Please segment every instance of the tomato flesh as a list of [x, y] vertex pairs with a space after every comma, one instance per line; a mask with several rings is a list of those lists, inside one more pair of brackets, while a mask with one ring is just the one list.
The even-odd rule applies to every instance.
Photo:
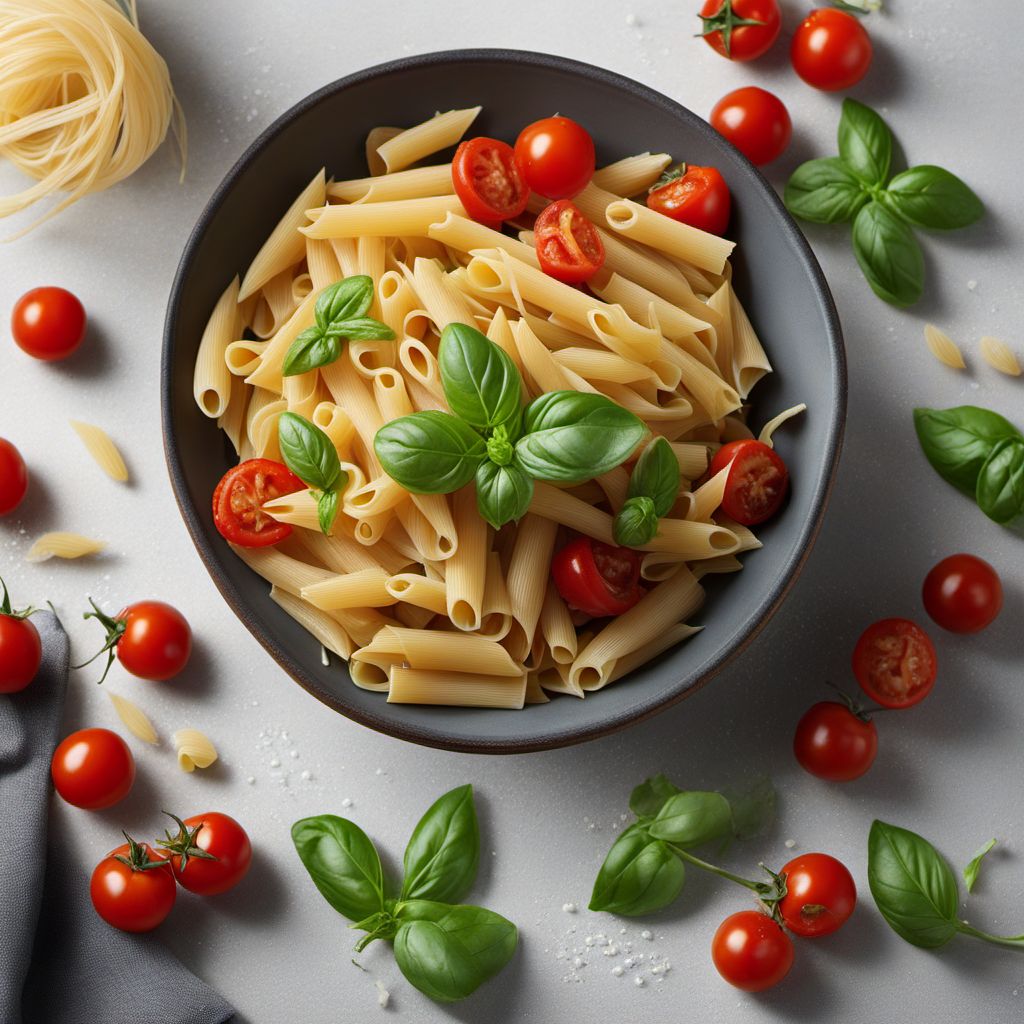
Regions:
[[583, 190], [592, 178], [596, 164], [595, 146], [592, 137], [581, 125], [567, 117], [553, 116], [536, 121], [522, 130], [517, 139], [514, 150], [516, 162], [528, 187], [543, 197], [554, 200], [571, 198]]
[[56, 361], [71, 355], [80, 345], [85, 336], [86, 318], [84, 307], [75, 295], [63, 288], [48, 286], [33, 289], [23, 295], [17, 302], [12, 313], [11, 326], [12, 336], [19, 347], [34, 358], [45, 361]]
[[721, 99], [712, 110], [710, 120], [712, 126], [756, 165], [768, 164], [781, 156], [789, 144], [792, 134], [792, 123], [785, 105], [773, 94], [758, 87], [750, 86], [734, 90]]
[[787, 893], [778, 904], [779, 911], [787, 927], [795, 934], [805, 937], [816, 937], [830, 934], [842, 926], [853, 913], [856, 903], [856, 886], [848, 869], [834, 857], [821, 853], [809, 853], [798, 856], [785, 865], [780, 873], [786, 876]]
[[516, 217], [524, 211], [530, 196], [516, 163], [513, 149], [506, 142], [486, 137], [476, 137], [459, 144], [452, 162], [452, 177], [456, 193], [468, 215], [473, 219], [486, 224], [498, 224], [504, 220]]
[[183, 669], [189, 658], [192, 644], [191, 628], [183, 615], [170, 605], [157, 601], [136, 602], [123, 610], [117, 618], [124, 623], [124, 631], [116, 647], [117, 657], [127, 671], [138, 677], [154, 681], [164, 681], [176, 675]]
[[794, 958], [792, 942], [779, 925], [770, 917], [760, 911], [748, 910], [735, 913], [725, 919], [715, 933], [712, 944], [712, 959], [717, 970], [725, 980], [736, 987], [749, 992], [763, 991], [779, 983], [790, 970]]
[[183, 869], [181, 854], [172, 854], [171, 860], [174, 876], [183, 887], [200, 895], [215, 895], [229, 890], [239, 883], [249, 869], [252, 857], [252, 847], [247, 833], [234, 818], [219, 812], [210, 812], [183, 819], [190, 832], [198, 827], [194, 837], [195, 847], [217, 859], [212, 860], [192, 855], [186, 857]]
[[731, 209], [731, 197], [728, 187], [717, 168], [686, 165], [681, 174], [662, 184], [655, 185], [648, 193], [646, 206], [675, 220], [714, 234], [721, 235], [727, 230]]
[[[123, 845], [112, 852], [95, 867], [90, 882], [90, 896], [96, 911], [107, 923], [123, 931], [137, 933], [153, 930], [166, 919], [174, 905], [177, 895], [174, 877], [169, 866], [159, 866], [136, 870], [116, 858], [129, 854], [129, 845]], [[143, 845], [146, 856], [150, 861], [161, 861], [163, 856], [147, 845]]]
[[955, 633], [968, 634], [978, 632], [991, 624], [1000, 613], [1003, 603], [1003, 589], [999, 575], [988, 562], [969, 554], [962, 553], [947, 557], [934, 566], [925, 578], [922, 595], [925, 608], [930, 617], [942, 628]]
[[860, 718], [844, 704], [825, 700], [814, 705], [801, 717], [795, 733], [793, 746], [795, 757], [804, 769], [817, 777], [831, 781], [841, 782], [856, 779], [869, 770], [877, 754], [878, 738], [876, 726], [872, 721]]
[[213, 518], [217, 530], [228, 541], [244, 547], [260, 547], [276, 544], [291, 534], [293, 528], [288, 524], [278, 522], [261, 509], [271, 499], [304, 489], [302, 481], [285, 466], [273, 460], [258, 458], [248, 460], [227, 471], [213, 493]]
[[15, 510], [26, 496], [29, 481], [26, 465], [18, 449], [10, 442], [0, 437], [0, 515], [5, 515]]
[[764, 522], [778, 511], [788, 491], [788, 470], [782, 459], [772, 448], [757, 440], [743, 439], [725, 444], [715, 454], [708, 469], [709, 477], [729, 468], [721, 506], [726, 515], [741, 525], [752, 526]]
[[90, 810], [105, 809], [123, 799], [131, 789], [135, 776], [135, 762], [130, 750], [124, 740], [114, 732], [101, 728], [88, 728], [72, 733], [55, 748], [51, 763], [51, 773], [56, 790], [63, 799], [74, 806]]
[[912, 706], [925, 698], [933, 687], [937, 673], [937, 660], [935, 650], [929, 637], [912, 621], [899, 618], [891, 618], [876, 622], [867, 628], [857, 642], [852, 659], [853, 671], [863, 691], [872, 699], [885, 708], [902, 708]]
[[593, 617], [603, 617], [620, 615], [632, 608], [647, 592], [640, 584], [640, 555], [629, 548], [609, 546], [586, 537], [579, 537], [562, 548], [553, 558], [551, 571], [556, 587], [568, 606]]
[[700, 13], [705, 25], [704, 39], [716, 52], [729, 59], [739, 62], [754, 60], [764, 54], [775, 42], [781, 29], [781, 14], [777, 0], [731, 0], [730, 8], [733, 19], [761, 22], [755, 25], [735, 25], [728, 34], [728, 44], [724, 32], [720, 29], [708, 33], [707, 28], [712, 28], [718, 15], [718, 21], [729, 18], [729, 11], [722, 12], [729, 0], [705, 0]]
[[849, 13], [832, 8], [822, 8], [813, 11], [806, 17], [794, 34], [791, 46], [791, 61], [796, 72], [805, 82], [823, 91], [841, 91], [850, 88], [865, 76], [872, 62], [873, 49], [869, 35], [857, 17]]
[[582, 283], [592, 277], [604, 263], [605, 255], [603, 243], [594, 225], [568, 200], [559, 200], [548, 205], [537, 218], [534, 226], [535, 244], [541, 269], [550, 276], [565, 283], [574, 284]]

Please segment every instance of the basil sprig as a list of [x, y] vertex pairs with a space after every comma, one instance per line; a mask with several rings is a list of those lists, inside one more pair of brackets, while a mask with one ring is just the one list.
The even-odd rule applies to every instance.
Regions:
[[292, 838], [299, 856], [320, 893], [340, 913], [365, 933], [356, 946], [358, 952], [377, 939], [392, 942], [397, 964], [409, 982], [433, 1000], [449, 1003], [466, 997], [505, 966], [516, 951], [518, 935], [514, 924], [495, 912], [476, 906], [457, 904], [475, 881], [479, 859], [479, 831], [471, 786], [465, 784], [443, 795], [429, 808], [415, 828], [405, 850], [402, 885], [395, 891], [389, 884], [374, 844], [354, 822], [328, 814], [299, 820], [292, 826]]
[[280, 415], [278, 423], [278, 438], [282, 459], [289, 469], [305, 483], [318, 492], [318, 516], [320, 528], [325, 535], [329, 535], [336, 517], [341, 493], [348, 481], [348, 474], [341, 469], [337, 450], [328, 436], [314, 424], [295, 413], [286, 411]]
[[1024, 435], [1002, 416], [990, 410], [974, 406], [962, 406], [943, 410], [920, 408], [914, 409], [914, 424], [922, 450], [934, 469], [948, 482], [972, 498], [989, 518], [1002, 525], [1013, 525], [1024, 516]]
[[286, 353], [282, 370], [283, 376], [294, 376], [333, 362], [341, 355], [343, 340], [394, 340], [394, 332], [385, 324], [365, 315], [373, 303], [373, 281], [368, 275], [356, 275], [338, 281], [324, 289], [318, 297], [314, 308], [315, 324], [299, 334]]
[[374, 437], [374, 449], [385, 471], [407, 490], [416, 493], [448, 494], [475, 480], [478, 508], [482, 517], [495, 528], [522, 517], [530, 506], [534, 480], [578, 482], [601, 474], [622, 463], [642, 440], [647, 428], [640, 419], [604, 396], [568, 391], [546, 393], [522, 408], [522, 381], [515, 365], [505, 352], [470, 325], [452, 323], [443, 329], [437, 358], [443, 389], [451, 412], [424, 411], [401, 417], [383, 426]]
[[890, 178], [894, 145], [891, 130], [874, 110], [852, 99], [845, 98], [838, 130], [839, 156], [812, 160], [797, 167], [786, 186], [784, 196], [787, 208], [798, 218], [817, 223], [852, 222], [853, 251], [863, 274], [877, 295], [893, 305], [907, 306], [917, 302], [923, 292], [925, 273], [923, 253], [910, 226], [936, 230], [952, 230], [969, 226], [981, 217], [985, 209], [976, 194], [953, 173], [933, 165], [916, 165]]
[[657, 533], [659, 519], [668, 514], [679, 495], [681, 475], [678, 461], [668, 441], [663, 437], [658, 437], [647, 446], [637, 461], [630, 478], [626, 501], [615, 517], [613, 524], [614, 539], [620, 546], [637, 547], [651, 541]]
[[[868, 842], [868, 879], [871, 892], [879, 911], [893, 930], [910, 944], [929, 949], [944, 946], [958, 934], [965, 934], [999, 945], [1024, 948], [1024, 936], [995, 936], [973, 927], [958, 917], [959, 891], [956, 877], [948, 863], [930, 842], [911, 831], [875, 819], [870, 830]], [[992, 844], [986, 844], [965, 870], [969, 891], [977, 876], [978, 866]]]

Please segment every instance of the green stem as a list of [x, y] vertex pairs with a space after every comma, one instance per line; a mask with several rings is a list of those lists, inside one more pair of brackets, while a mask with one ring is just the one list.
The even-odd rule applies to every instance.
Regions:
[[1024, 935], [1010, 937], [996, 936], [973, 927], [963, 921], [957, 921], [957, 928], [963, 934], [975, 937], [993, 944], [1013, 948], [1024, 948]]
[[767, 888], [766, 884], [747, 879], [702, 860], [676, 845], [669, 844], [676, 855], [685, 862], [749, 889], [759, 896], [764, 895]]

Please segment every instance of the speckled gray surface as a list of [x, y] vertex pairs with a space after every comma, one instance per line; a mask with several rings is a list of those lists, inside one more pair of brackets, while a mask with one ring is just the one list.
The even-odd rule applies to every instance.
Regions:
[[[1003, 336], [1024, 356], [1020, 273], [1024, 217], [1018, 194], [1021, 135], [994, 123], [990, 110], [1024, 85], [1016, 44], [1024, 13], [1008, 0], [990, 4], [983, 23], [950, 0], [890, 0], [891, 13], [868, 22], [877, 46], [874, 72], [853, 94], [884, 110], [911, 161], [941, 163], [963, 175], [990, 205], [990, 217], [972, 231], [925, 241], [930, 281], [926, 300], [913, 312], [894, 312], [874, 298], [856, 271], [843, 229], [809, 232], [841, 309], [852, 384], [846, 449], [829, 515], [809, 565], [781, 612], [746, 654], [703, 692], [647, 725], [584, 747], [511, 759], [445, 754], [385, 740], [333, 714], [287, 680], [221, 602], [177, 517], [160, 450], [157, 373], [164, 300], [183, 240], [214, 186], [260, 128], [309, 91], [350, 70], [396, 56], [454, 46], [508, 46], [557, 51], [634, 76], [704, 114], [726, 89], [754, 81], [780, 93], [795, 116], [795, 143], [770, 176], [779, 184], [797, 161], [832, 151], [839, 99], [811, 91], [789, 72], [783, 44], [755, 67], [729, 65], [694, 40], [680, 6], [649, 2], [554, 5], [524, 0], [513, 18], [497, 3], [341, 5], [319, 0], [297, 5], [186, 0], [176, 5], [143, 4], [144, 26], [170, 63], [190, 119], [188, 181], [179, 187], [171, 151], [163, 150], [132, 181], [86, 203], [1, 253], [0, 309], [41, 280], [65, 283], [84, 298], [96, 325], [89, 354], [64, 367], [37, 366], [3, 344], [0, 365], [8, 388], [0, 415], [0, 433], [16, 441], [35, 470], [33, 495], [16, 517], [0, 522], [0, 567], [18, 596], [55, 600], [81, 653], [96, 637], [73, 613], [89, 593], [111, 605], [144, 595], [173, 599], [199, 628], [198, 650], [187, 674], [175, 683], [146, 685], [115, 670], [107, 686], [144, 704], [163, 734], [192, 723], [217, 738], [223, 763], [207, 775], [181, 776], [169, 748], [137, 749], [140, 782], [124, 806], [93, 815], [58, 807], [57, 828], [86, 867], [112, 846], [122, 825], [142, 835], [158, 827], [158, 809], [231, 811], [250, 827], [260, 854], [246, 888], [208, 904], [184, 899], [162, 937], [195, 971], [220, 989], [252, 1024], [347, 1024], [391, 1017], [411, 1022], [698, 1021], [704, 1024], [826, 1020], [854, 1024], [947, 1019], [1019, 1021], [1024, 999], [1024, 958], [963, 940], [935, 955], [912, 949], [891, 934], [872, 907], [864, 876], [866, 828], [876, 815], [934, 837], [958, 866], [991, 834], [1002, 841], [965, 913], [995, 931], [1024, 929], [1024, 823], [1018, 783], [1024, 763], [1019, 624], [1024, 607], [1024, 541], [996, 527], [934, 476], [918, 452], [908, 417], [913, 404], [982, 403], [1024, 423], [1024, 384], [997, 376], [976, 354], [981, 334]], [[593, 875], [617, 829], [631, 784], [657, 769], [694, 786], [715, 786], [768, 770], [781, 790], [780, 821], [768, 839], [732, 850], [732, 867], [785, 860], [788, 848], [830, 850], [850, 865], [865, 897], [850, 926], [829, 940], [801, 945], [788, 983], [760, 998], [745, 997], [720, 982], [708, 961], [709, 938], [721, 917], [745, 904], [741, 893], [696, 877], [673, 910], [642, 924], [561, 910], [567, 901], [585, 906]], [[294, 818], [321, 811], [349, 813], [396, 859], [415, 818], [438, 792], [464, 780], [477, 784], [485, 839], [484, 865], [474, 897], [519, 922], [523, 946], [512, 967], [471, 1001], [452, 1008], [435, 1007], [404, 983], [383, 946], [362, 956], [367, 975], [349, 964], [351, 935], [301, 874], [287, 834]], [[864, 624], [887, 613], [921, 617], [919, 582], [935, 559], [969, 549], [999, 565], [1007, 585], [1006, 609], [996, 626], [975, 639], [936, 636], [942, 672], [933, 697], [912, 712], [880, 718], [881, 750], [873, 772], [857, 783], [831, 788], [803, 774], [789, 754], [792, 726], [828, 679], [848, 683], [848, 652]], [[111, 553], [90, 564], [26, 566], [21, 559], [34, 532], [61, 527], [107, 537]], [[99, 421], [122, 440], [136, 483], [119, 490], [83, 459], [65, 416]], [[67, 724], [118, 725], [112, 709], [86, 671], [74, 678]], [[928, 357], [920, 334], [926, 319], [940, 323], [968, 353], [969, 371], [958, 376]], [[646, 959], [617, 977], [627, 941]], [[621, 948], [615, 957], [584, 941], [601, 933]], [[376, 977], [392, 991], [388, 1011], [377, 1008]], [[786, 25], [794, 25], [802, 5], [786, 2]], [[667, 975], [649, 972], [663, 958], [672, 965]]]

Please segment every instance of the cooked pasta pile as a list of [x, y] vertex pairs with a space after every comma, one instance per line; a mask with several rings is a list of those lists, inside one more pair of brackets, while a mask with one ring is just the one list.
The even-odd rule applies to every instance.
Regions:
[[[731, 285], [730, 242], [659, 215], [629, 198], [645, 191], [671, 161], [668, 155], [643, 153], [601, 168], [573, 203], [599, 227], [606, 260], [586, 291], [559, 282], [540, 271], [527, 216], [516, 238], [468, 219], [454, 193], [450, 165], [412, 166], [459, 141], [480, 109], [444, 113], [408, 130], [375, 129], [368, 140], [369, 177], [333, 183], [320, 171], [288, 210], [247, 271], [224, 290], [202, 338], [195, 373], [195, 401], [225, 431], [240, 458], [280, 458], [277, 421], [286, 410], [300, 414], [328, 434], [348, 477], [331, 535], [320, 532], [316, 496], [305, 490], [273, 499], [263, 510], [295, 530], [275, 547], [234, 549], [271, 587], [271, 597], [328, 649], [347, 661], [354, 685], [387, 693], [389, 702], [519, 708], [557, 693], [579, 697], [605, 687], [696, 631], [689, 623], [703, 602], [702, 576], [740, 570], [739, 554], [760, 545], [752, 533], [719, 512], [727, 470], [695, 486], [721, 442], [753, 436], [744, 421], [744, 401], [771, 365]], [[578, 625], [549, 579], [552, 556], [571, 530], [613, 545], [612, 518], [625, 500], [630, 473], [624, 465], [577, 486], [537, 482], [527, 516], [496, 531], [479, 516], [472, 483], [451, 495], [408, 493], [384, 472], [372, 444], [381, 425], [417, 410], [447, 410], [437, 359], [439, 335], [451, 322], [475, 326], [510, 357], [522, 375], [526, 399], [564, 388], [608, 396], [670, 442], [683, 476], [678, 498], [652, 541], [640, 547], [648, 594], [625, 615]], [[372, 277], [376, 290], [371, 313], [394, 331], [395, 341], [348, 341], [337, 361], [295, 376], [282, 376], [284, 357], [299, 334], [313, 324], [316, 297], [336, 280], [357, 274]], [[761, 432], [767, 442], [784, 413]]]

